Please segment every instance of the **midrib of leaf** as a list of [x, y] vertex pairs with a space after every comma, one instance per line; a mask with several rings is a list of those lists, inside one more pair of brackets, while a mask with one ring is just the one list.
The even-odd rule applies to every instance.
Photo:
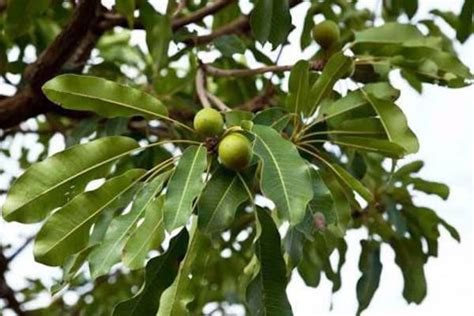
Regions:
[[[179, 214], [181, 209], [185, 194], [189, 185], [189, 184], [191, 177], [191, 172], [189, 172], [186, 178], [185, 186], [181, 192], [181, 194], [177, 210], [175, 213], [174, 219], [172, 223], [173, 225], [170, 227], [174, 227], [177, 218], [177, 214]], [[190, 170], [193, 170], [196, 163], [197, 157], [199, 156], [199, 152], [202, 146], [201, 144], [196, 151], [195, 155], [192, 162]]]
[[[288, 194], [282, 174], [279, 166], [272, 152], [271, 151], [269, 146], [265, 143], [261, 137], [255, 134], [256, 137], [261, 141], [265, 148], [268, 152], [273, 161], [278, 173], [280, 182], [283, 188], [285, 199], [287, 206], [290, 219], [292, 214], [288, 195]], [[264, 164], [264, 161], [262, 161], [262, 164]]]
[[85, 174], [106, 164], [112, 161], [120, 158], [123, 156], [125, 156], [138, 149], [140, 149], [140, 147], [136, 147], [131, 150], [128, 151], [108, 159], [101, 162], [91, 167], [87, 168], [82, 171], [81, 171], [73, 176], [66, 179], [51, 187], [39, 194], [34, 197], [27, 202], [22, 205], [21, 208], [22, 208], [28, 205], [33, 202], [40, 197], [41, 197], [56, 189], [66, 183]]
[[343, 142], [344, 141], [332, 140], [331, 141], [331, 142], [337, 144], [350, 147], [363, 149], [370, 150], [368, 149], [382, 152], [386, 152], [383, 150], [381, 150], [375, 147], [367, 147], [362, 145]]
[[97, 211], [93, 213], [89, 216], [83, 221], [78, 224], [80, 225], [78, 225], [70, 231], [63, 237], [55, 243], [44, 252], [47, 253], [52, 249], [69, 237], [76, 231], [81, 227], [104, 209], [113, 202], [122, 194], [128, 190], [134, 185], [146, 176], [149, 173], [146, 173], [139, 177], [124, 189], [117, 194], [117, 195], [104, 205], [97, 210]]
[[[161, 114], [144, 109], [136, 107], [120, 102], [110, 99], [103, 98], [76, 92], [65, 92], [61, 91], [61, 93], [75, 95], [73, 96], [78, 96], [95, 100], [104, 101], [102, 102], [112, 103], [121, 106], [125, 108], [136, 110], [140, 112], [152, 115], [161, 118], [167, 118], [167, 117]], [[58, 90], [53, 90], [56, 91], [60, 91]], [[54, 89], [49, 89], [52, 90]]]
[[221, 197], [218, 203], [212, 212], [212, 214], [209, 220], [207, 226], [206, 224], [205, 230], [208, 230], [209, 226], [213, 220], [216, 214], [218, 209], [221, 204], [225, 199], [225, 198], [234, 184], [234, 182], [236, 179], [236, 177], [234, 176], [231, 182]]

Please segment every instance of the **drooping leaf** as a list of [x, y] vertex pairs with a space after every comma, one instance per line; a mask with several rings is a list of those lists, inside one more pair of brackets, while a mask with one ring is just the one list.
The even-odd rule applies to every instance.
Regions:
[[457, 27], [457, 32], [456, 36], [459, 41], [463, 43], [469, 38], [472, 33], [473, 25], [473, 13], [474, 1], [470, 0], [465, 0], [459, 16], [459, 21]]
[[89, 238], [89, 230], [96, 220], [99, 214], [114, 203], [120, 200], [119, 198], [133, 186], [140, 178], [144, 174], [144, 170], [138, 169], [132, 169], [123, 174], [105, 182], [102, 186], [95, 190], [86, 192], [77, 196], [49, 217], [37, 235], [34, 246], [34, 253], [36, 261], [53, 266], [62, 264], [68, 256], [74, 254], [87, 246]]
[[273, 44], [273, 49], [287, 40], [287, 36], [292, 26], [291, 23], [291, 17], [287, 0], [257, 0], [254, 8], [251, 14], [250, 23], [253, 34], [258, 41], [263, 44], [268, 41]]
[[362, 251], [359, 262], [359, 270], [363, 273], [357, 283], [357, 297], [359, 304], [357, 312], [357, 315], [360, 315], [362, 311], [368, 307], [379, 285], [381, 272], [382, 272], [382, 264], [380, 261], [380, 243], [373, 240], [361, 240]]
[[187, 230], [183, 229], [179, 234], [171, 240], [169, 247], [163, 255], [151, 259], [147, 264], [145, 272], [145, 281], [143, 286], [139, 293], [129, 300], [120, 303], [114, 308], [113, 316], [128, 316], [155, 315], [160, 306], [160, 298], [162, 294], [173, 282], [178, 274], [180, 261], [185, 257], [189, 236]]
[[186, 224], [192, 212], [193, 201], [201, 192], [204, 186], [202, 178], [202, 174], [206, 167], [206, 160], [207, 150], [202, 146], [189, 146], [184, 152], [168, 184], [163, 209], [165, 229], [169, 232], [176, 228]]
[[219, 51], [225, 56], [228, 57], [232, 57], [233, 54], [242, 54], [244, 53], [246, 48], [244, 43], [243, 42], [238, 36], [234, 35], [225, 35], [217, 38], [214, 42], [214, 44]]
[[299, 60], [292, 69], [290, 74], [289, 81], [289, 93], [287, 99], [287, 106], [290, 112], [292, 112], [298, 115], [301, 113], [308, 113], [310, 104], [309, 101], [309, 63], [305, 60]]
[[445, 184], [437, 182], [428, 181], [420, 178], [410, 178], [409, 183], [413, 183], [413, 188], [416, 190], [424, 192], [428, 194], [433, 194], [437, 195], [443, 199], [444, 200], [448, 199], [449, 193], [449, 187]]
[[153, 60], [153, 71], [156, 73], [164, 66], [168, 60], [168, 52], [169, 44], [173, 36], [170, 18], [168, 15], [163, 15], [154, 10], [151, 4], [147, 2], [142, 2], [140, 9], [140, 19], [142, 22], [146, 31], [146, 42], [151, 56]]
[[50, 211], [68, 201], [83, 190], [86, 184], [91, 180], [105, 176], [109, 171], [111, 166], [116, 160], [139, 146], [131, 137], [113, 137], [103, 138], [87, 143], [73, 146], [42, 161], [31, 166], [14, 182], [10, 189], [3, 207], [3, 218], [8, 221], [16, 221], [24, 223], [38, 222], [45, 218]]
[[100, 115], [108, 118], [122, 116], [128, 117], [133, 116], [156, 117], [162, 117], [167, 116], [167, 109], [159, 100], [148, 94], [140, 90], [97, 77], [82, 75], [65, 74], [56, 77], [45, 83], [42, 88], [45, 95], [52, 101], [67, 109], [87, 111], [93, 111]]
[[228, 227], [233, 221], [238, 206], [248, 199], [248, 195], [238, 174], [229, 170], [223, 168], [219, 168], [208, 182], [200, 197], [198, 204], [198, 226], [201, 231], [205, 233], [213, 233], [221, 231]]
[[285, 263], [281, 251], [281, 243], [280, 236], [273, 220], [265, 210], [258, 208], [257, 213], [258, 222], [256, 239], [255, 244], [255, 255], [258, 260], [255, 276], [249, 285], [246, 292], [247, 304], [251, 315], [293, 315], [292, 310], [286, 294], [287, 281]]
[[272, 107], [257, 113], [253, 119], [253, 122], [256, 124], [269, 126], [273, 128], [278, 131], [283, 130], [287, 125], [291, 117], [284, 109], [277, 107]]
[[199, 231], [196, 226], [196, 221], [193, 221], [192, 231], [192, 235], [185, 258], [182, 262], [180, 268], [178, 275], [171, 286], [162, 294], [160, 301], [160, 307], [156, 316], [184, 316], [189, 315], [187, 305], [193, 301], [196, 295], [192, 290], [192, 283], [200, 285], [203, 280], [201, 279], [202, 269], [207, 268], [207, 264], [212, 254], [212, 245], [210, 239]]
[[163, 198], [158, 198], [152, 202], [152, 204], [146, 209], [143, 223], [131, 234], [126, 243], [122, 252], [123, 261], [130, 269], [138, 269], [143, 267], [147, 255], [150, 250], [156, 248], [161, 244], [165, 237], [162, 208], [163, 202]]
[[361, 195], [365, 200], [369, 202], [373, 200], [373, 194], [358, 180], [349, 173], [346, 169], [339, 165], [335, 164], [329, 164], [330, 165], [329, 169], [333, 171], [340, 181]]
[[408, 126], [406, 117], [397, 105], [388, 100], [380, 99], [369, 93], [365, 93], [365, 96], [369, 102], [377, 113], [384, 127], [387, 136], [389, 140], [405, 148], [408, 153], [414, 153], [418, 151], [419, 147], [418, 141], [414, 133]]
[[395, 252], [395, 262], [400, 268], [402, 272], [404, 280], [404, 284], [403, 295], [407, 302], [409, 303], [413, 302], [419, 304], [425, 297], [427, 292], [426, 278], [425, 280], [424, 270], [425, 256], [422, 251], [420, 242], [415, 240], [403, 238], [393, 240], [391, 244], [392, 247]]
[[393, 175], [393, 177], [397, 179], [401, 179], [405, 177], [410, 175], [410, 174], [419, 172], [424, 165], [424, 161], [418, 160], [407, 164], [399, 168]]
[[261, 186], [263, 193], [275, 203], [279, 215], [283, 218], [289, 219], [291, 225], [293, 226], [301, 222], [304, 217], [307, 204], [311, 199], [313, 194], [311, 188], [311, 179], [308, 166], [305, 161], [301, 158], [298, 152], [292, 143], [284, 139], [273, 129], [269, 127], [260, 125], [255, 125], [252, 130], [255, 136], [254, 152], [259, 156], [262, 162]]
[[108, 230], [105, 238], [92, 252], [89, 257], [90, 269], [92, 278], [94, 279], [109, 272], [110, 268], [119, 261], [126, 242], [132, 233], [137, 229], [136, 226], [138, 222], [144, 215], [148, 208], [154, 208], [153, 201], [156, 195], [161, 191], [164, 182], [169, 177], [169, 171], [158, 176], [142, 188], [138, 193], [130, 211], [124, 215], [114, 218]]
[[347, 73], [353, 62], [351, 58], [345, 56], [341, 53], [335, 53], [329, 60], [322, 71], [321, 75], [310, 89], [310, 105], [307, 112], [305, 114], [309, 116], [317, 109], [317, 107], [326, 96], [330, 94], [332, 90], [335, 83]]

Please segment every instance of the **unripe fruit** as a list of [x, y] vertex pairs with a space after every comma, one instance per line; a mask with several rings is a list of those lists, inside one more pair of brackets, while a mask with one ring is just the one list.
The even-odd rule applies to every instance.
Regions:
[[249, 164], [252, 156], [252, 150], [251, 145], [249, 141], [246, 137], [239, 133], [231, 133], [223, 138], [220, 142], [218, 146], [218, 153], [220, 161], [224, 166], [230, 169], [235, 170], [242, 170], [246, 168]]
[[329, 49], [340, 40], [340, 31], [338, 25], [334, 22], [330, 20], [326, 20], [314, 26], [312, 33], [314, 40], [324, 49]]
[[224, 126], [224, 122], [222, 116], [218, 111], [211, 108], [204, 108], [197, 113], [194, 118], [194, 128], [197, 133], [206, 137], [218, 136], [223, 132]]

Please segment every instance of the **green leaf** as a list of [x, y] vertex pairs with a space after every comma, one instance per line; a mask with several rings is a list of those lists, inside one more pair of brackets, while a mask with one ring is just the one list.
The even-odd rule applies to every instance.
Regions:
[[134, 16], [135, 4], [135, 0], [116, 0], [115, 9], [116, 9], [118, 13], [120, 13], [127, 18], [127, 20], [129, 27], [133, 27]]
[[65, 74], [56, 77], [45, 83], [42, 88], [45, 95], [52, 101], [67, 109], [88, 111], [92, 111], [102, 116], [110, 118], [120, 116], [131, 117], [129, 116], [162, 117], [167, 116], [167, 109], [159, 100], [148, 94], [137, 89], [116, 83], [111, 81], [96, 77], [81, 75]]
[[408, 183], [412, 183], [414, 189], [420, 191], [424, 192], [428, 194], [433, 194], [437, 195], [443, 199], [444, 200], [446, 200], [449, 196], [449, 188], [446, 184], [435, 182], [429, 181], [419, 178], [410, 178]]
[[289, 92], [287, 98], [287, 106], [289, 111], [294, 113], [298, 115], [301, 113], [308, 113], [310, 104], [309, 103], [309, 63], [305, 60], [299, 60], [292, 69], [290, 74], [289, 81]]
[[238, 36], [234, 35], [225, 35], [217, 38], [214, 42], [215, 47], [221, 52], [223, 56], [230, 57], [234, 54], [242, 54], [245, 52], [246, 48], [245, 44], [243, 42]]
[[146, 31], [146, 42], [151, 56], [153, 60], [153, 71], [156, 75], [160, 69], [165, 66], [168, 60], [168, 52], [169, 44], [173, 37], [173, 35], [170, 17], [167, 15], [163, 15], [155, 11], [151, 4], [145, 2], [141, 4], [140, 11], [140, 19], [142, 22]]
[[256, 0], [255, 6], [251, 14], [250, 23], [253, 35], [259, 42], [263, 44], [268, 41], [268, 42], [272, 43], [274, 49], [275, 48], [286, 41], [292, 26], [291, 21], [291, 17], [287, 0]]
[[196, 222], [193, 220], [192, 234], [192, 238], [189, 244], [186, 256], [181, 264], [179, 273], [173, 283], [163, 294], [160, 300], [160, 307], [157, 316], [186, 316], [190, 314], [188, 310], [187, 305], [193, 301], [195, 296], [192, 285], [197, 285], [200, 289], [204, 281], [202, 278], [202, 270], [208, 268], [208, 263], [213, 251], [211, 241], [195, 227]]
[[456, 36], [459, 41], [463, 43], [469, 38], [472, 33], [473, 25], [473, 13], [474, 1], [470, 0], [465, 0], [459, 17], [459, 21], [457, 27], [457, 32]]
[[44, 264], [53, 266], [62, 264], [68, 256], [74, 254], [87, 246], [89, 239], [89, 231], [91, 227], [97, 219], [101, 212], [118, 201], [120, 197], [136, 184], [144, 174], [144, 170], [140, 169], [133, 169], [123, 174], [111, 179], [106, 182], [96, 190], [83, 193], [74, 198], [49, 217], [37, 235], [34, 246], [34, 250], [35, 260]]
[[15, 38], [29, 32], [32, 25], [34, 21], [34, 18], [42, 13], [47, 9], [50, 4], [50, 0], [9, 0], [6, 6], [5, 33], [11, 38]]
[[256, 274], [247, 289], [246, 298], [251, 315], [279, 315], [284, 316], [293, 315], [291, 307], [286, 294], [286, 290], [287, 282], [285, 262], [281, 253], [281, 242], [278, 230], [272, 218], [265, 210], [258, 208], [257, 213], [258, 224], [257, 225], [257, 234], [255, 244], [255, 255], [258, 260]]
[[320, 172], [321, 177], [323, 178], [324, 182], [331, 193], [334, 204], [334, 213], [336, 217], [336, 227], [340, 236], [343, 236], [348, 225], [351, 219], [351, 206], [345, 195], [344, 191], [336, 177], [333, 173], [325, 172]]
[[243, 121], [248, 120], [252, 120], [253, 116], [253, 113], [246, 111], [235, 110], [231, 110], [224, 113], [226, 125], [227, 127], [236, 126], [240, 126], [242, 122]]
[[311, 102], [307, 112], [305, 114], [309, 116], [317, 109], [317, 107], [325, 97], [329, 95], [332, 91], [334, 84], [347, 73], [353, 62], [351, 58], [345, 56], [341, 53], [337, 53], [332, 55], [328, 62], [325, 66], [320, 76], [311, 88], [310, 93], [310, 98]]
[[[367, 105], [368, 103], [361, 90], [357, 90], [348, 93], [346, 96], [334, 102], [322, 103], [318, 116], [315, 123], [341, 116], [351, 111]], [[396, 99], [399, 95], [399, 91], [393, 88], [390, 84], [383, 82], [379, 83], [375, 83], [364, 85], [364, 91], [371, 93], [381, 99]]]
[[424, 271], [425, 256], [422, 251], [421, 244], [417, 241], [405, 238], [401, 239], [395, 239], [390, 243], [395, 253], [395, 261], [402, 271], [404, 282], [403, 296], [408, 303], [414, 302], [418, 304], [422, 302], [427, 292]]
[[207, 153], [206, 148], [202, 146], [191, 146], [186, 149], [181, 157], [173, 175], [172, 175], [167, 187], [165, 198], [163, 211], [165, 228], [169, 232], [176, 228], [186, 224], [192, 212], [193, 202], [196, 197], [200, 194], [204, 186], [202, 175], [206, 167], [206, 159]]
[[183, 229], [179, 234], [171, 240], [169, 247], [163, 255], [151, 259], [147, 264], [145, 272], [145, 281], [141, 290], [131, 299], [120, 303], [114, 308], [113, 316], [132, 316], [155, 315], [160, 306], [160, 298], [162, 294], [173, 282], [178, 274], [179, 264], [186, 253], [189, 236], [187, 230]]
[[361, 240], [362, 251], [359, 262], [359, 270], [363, 273], [357, 283], [357, 297], [359, 304], [357, 315], [360, 315], [362, 311], [368, 307], [379, 285], [381, 272], [382, 272], [382, 264], [380, 261], [380, 243], [373, 240]]
[[220, 167], [212, 176], [200, 197], [198, 204], [198, 226], [201, 231], [208, 234], [222, 231], [231, 225], [238, 207], [249, 198], [238, 173]]
[[277, 107], [272, 107], [257, 113], [252, 121], [256, 124], [269, 126], [273, 128], [278, 131], [283, 130], [287, 125], [290, 119], [290, 115], [286, 111], [281, 108]]
[[402, 0], [401, 3], [401, 4], [403, 7], [405, 12], [410, 19], [414, 18], [413, 17], [416, 13], [418, 9], [418, 0]]
[[406, 117], [397, 105], [389, 100], [379, 99], [369, 92], [364, 95], [377, 113], [383, 125], [389, 141], [393, 142], [405, 148], [408, 153], [416, 153], [419, 148], [419, 144], [415, 135], [408, 126]]
[[413, 173], [416, 173], [420, 171], [424, 165], [424, 161], [418, 160], [407, 164], [399, 168], [393, 175], [393, 177], [397, 179], [401, 179]]
[[3, 218], [8, 221], [16, 221], [24, 223], [32, 223], [42, 221], [51, 210], [62, 205], [81, 192], [89, 181], [107, 175], [113, 162], [139, 146], [133, 139], [125, 137], [106, 137], [84, 144], [73, 146], [42, 161], [31, 166], [14, 182], [10, 189], [3, 207]]
[[371, 202], [374, 197], [372, 193], [358, 180], [354, 177], [345, 169], [341, 166], [337, 164], [333, 164], [329, 163], [328, 166], [331, 171], [337, 176], [340, 181], [355, 191], [360, 194], [360, 196], [366, 200], [366, 201]]
[[376, 152], [386, 156], [396, 158], [400, 158], [404, 156], [405, 150], [404, 148], [397, 144], [389, 141], [377, 139], [360, 137], [350, 136], [339, 136], [330, 142], [339, 145], [357, 149], [358, 150]]
[[114, 218], [107, 231], [105, 239], [92, 252], [89, 257], [91, 275], [93, 279], [108, 273], [111, 267], [119, 261], [126, 242], [133, 232], [141, 228], [136, 228], [138, 222], [144, 215], [148, 208], [154, 208], [153, 201], [155, 197], [161, 190], [165, 181], [169, 175], [169, 171], [158, 176], [150, 182], [140, 189], [130, 211], [126, 214]]
[[262, 162], [261, 187], [263, 194], [273, 201], [281, 218], [288, 218], [292, 227], [303, 220], [308, 202], [311, 200], [313, 193], [311, 189], [311, 178], [308, 165], [300, 156], [298, 152], [292, 143], [284, 139], [273, 129], [269, 127], [260, 125], [254, 125], [253, 130], [255, 138], [254, 152], [258, 155]]
[[152, 202], [145, 212], [145, 217], [143, 222], [131, 235], [128, 239], [122, 251], [123, 262], [131, 269], [137, 269], [142, 268], [145, 262], [148, 252], [152, 249], [158, 248], [164, 240], [165, 236], [162, 207], [163, 205], [163, 198], [158, 198]]

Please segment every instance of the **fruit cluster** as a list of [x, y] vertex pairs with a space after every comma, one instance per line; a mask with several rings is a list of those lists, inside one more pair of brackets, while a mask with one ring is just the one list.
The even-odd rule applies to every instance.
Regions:
[[250, 141], [241, 133], [237, 131], [228, 129], [224, 132], [224, 121], [222, 115], [218, 111], [211, 108], [206, 108], [199, 111], [194, 118], [194, 128], [198, 134], [204, 137], [211, 138], [218, 138], [218, 157], [221, 164], [227, 168], [232, 170], [239, 171], [245, 169], [250, 163], [252, 156], [252, 149]]

